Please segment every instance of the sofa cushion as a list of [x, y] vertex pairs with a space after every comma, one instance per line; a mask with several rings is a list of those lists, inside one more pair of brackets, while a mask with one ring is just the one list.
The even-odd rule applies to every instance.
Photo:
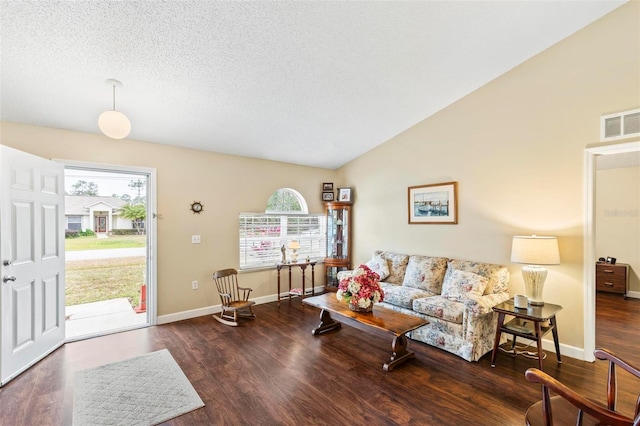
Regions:
[[412, 255], [409, 259], [402, 285], [409, 287], [422, 289], [436, 294], [440, 294], [442, 289], [442, 285], [447, 266], [447, 258]]
[[388, 282], [395, 284], [402, 284], [404, 277], [407, 265], [409, 259], [409, 255], [390, 252], [384, 251], [375, 251], [373, 256], [380, 255], [384, 259], [388, 260], [389, 270], [389, 276], [384, 280]]
[[441, 296], [452, 300], [463, 301], [466, 295], [473, 294], [478, 296], [482, 295], [488, 283], [488, 279], [480, 275], [470, 272], [459, 270], [452, 270], [451, 272], [446, 274], [442, 287]]
[[454, 270], [460, 270], [474, 273], [482, 276], [488, 279], [488, 283], [483, 294], [508, 293], [509, 291], [509, 271], [507, 267], [502, 265], [493, 264], [451, 259], [448, 263], [447, 270], [447, 274]]
[[433, 317], [458, 324], [462, 324], [464, 308], [464, 304], [460, 302], [448, 299], [441, 296], [430, 297], [417, 299], [413, 300], [413, 310], [420, 313]]
[[366, 264], [370, 269], [378, 274], [381, 280], [386, 279], [389, 275], [389, 268], [388, 261], [378, 254], [374, 254], [373, 258], [369, 260]]
[[384, 293], [384, 301], [389, 304], [410, 309], [412, 309], [413, 303], [415, 299], [433, 297], [436, 295], [421, 289], [417, 289], [399, 285], [385, 284], [380, 283]]

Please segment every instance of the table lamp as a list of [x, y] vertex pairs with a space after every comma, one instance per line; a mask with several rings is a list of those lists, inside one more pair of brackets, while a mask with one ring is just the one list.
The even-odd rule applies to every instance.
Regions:
[[526, 264], [527, 265], [522, 267], [522, 273], [529, 305], [536, 306], [541, 306], [545, 304], [542, 298], [543, 287], [547, 276], [547, 269], [539, 265], [555, 265], [560, 263], [559, 251], [556, 237], [531, 235], [533, 236], [514, 236], [512, 244], [511, 262]]
[[291, 259], [292, 263], [297, 263], [298, 253], [299, 248], [300, 250], [300, 245], [298, 241], [296, 240], [291, 240], [289, 244], [289, 249], [293, 250], [292, 251]]

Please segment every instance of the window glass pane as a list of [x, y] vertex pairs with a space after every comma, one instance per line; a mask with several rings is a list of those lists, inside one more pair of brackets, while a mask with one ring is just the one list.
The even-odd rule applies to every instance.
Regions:
[[303, 213], [307, 213], [306, 204], [300, 194], [293, 190], [288, 188], [281, 188], [272, 194], [269, 199], [265, 211], [267, 213], [284, 212]]
[[71, 216], [67, 216], [67, 225], [66, 229], [71, 230], [81, 230], [81, 225], [82, 217], [79, 215], [69, 215]]
[[624, 115], [624, 134], [629, 135], [637, 133], [640, 133], [640, 113], [636, 113], [632, 114]]
[[325, 257], [326, 237], [326, 223], [324, 215], [286, 215], [254, 214], [248, 213], [240, 215], [240, 269], [247, 269], [259, 267], [272, 266], [282, 260], [282, 246], [285, 247], [287, 259], [291, 259], [291, 251], [288, 247], [291, 240], [297, 240], [300, 245], [298, 261], [303, 261], [308, 257], [313, 260], [318, 260]]
[[605, 137], [610, 137], [619, 136], [621, 133], [621, 117], [613, 117], [605, 120]]

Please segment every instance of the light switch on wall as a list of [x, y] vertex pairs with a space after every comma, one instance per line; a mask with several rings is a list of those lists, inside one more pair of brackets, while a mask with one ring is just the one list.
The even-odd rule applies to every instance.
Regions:
[[199, 235], [192, 235], [192, 243], [195, 244], [200, 244], [201, 242], [201, 236]]

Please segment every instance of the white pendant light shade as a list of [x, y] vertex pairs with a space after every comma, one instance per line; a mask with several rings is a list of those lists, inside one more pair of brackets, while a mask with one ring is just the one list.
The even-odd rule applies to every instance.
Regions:
[[114, 139], [122, 139], [129, 135], [131, 128], [130, 121], [123, 113], [113, 110], [103, 112], [99, 117], [98, 122], [100, 130], [107, 136]]
[[114, 139], [122, 139], [129, 135], [131, 128], [131, 121], [122, 113], [115, 110], [115, 88], [123, 86], [120, 81], [113, 79], [108, 79], [105, 83], [113, 87], [113, 109], [102, 113], [99, 117], [98, 124], [101, 131], [107, 136]]

